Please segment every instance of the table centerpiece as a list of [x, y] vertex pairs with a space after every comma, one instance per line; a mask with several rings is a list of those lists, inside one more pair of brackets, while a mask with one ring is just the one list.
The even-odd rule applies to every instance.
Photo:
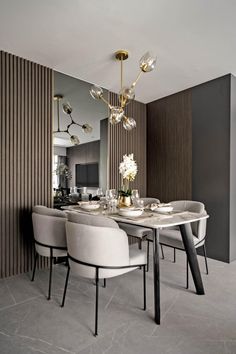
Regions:
[[130, 207], [132, 204], [131, 195], [132, 191], [130, 188], [130, 182], [134, 180], [136, 176], [137, 172], [137, 164], [135, 160], [134, 159], [133, 153], [127, 155], [127, 154], [123, 155], [123, 161], [120, 163], [119, 168], [119, 173], [121, 174], [122, 178], [122, 186], [120, 190], [119, 191], [119, 196], [118, 203], [119, 207]]

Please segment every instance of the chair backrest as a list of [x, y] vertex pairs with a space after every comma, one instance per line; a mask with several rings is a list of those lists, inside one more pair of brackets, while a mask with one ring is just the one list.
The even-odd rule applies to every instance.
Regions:
[[118, 230], [119, 226], [118, 223], [117, 223], [113, 220], [107, 217], [95, 215], [91, 215], [74, 212], [73, 211], [71, 212], [67, 212], [67, 217], [68, 221], [81, 224], [96, 226], [100, 227], [117, 228]]
[[66, 217], [66, 213], [63, 211], [57, 209], [49, 208], [45, 206], [39, 205], [37, 205], [33, 207], [33, 212], [34, 212], [38, 214], [50, 216], [53, 216], [65, 218]]
[[[172, 201], [171, 203], [174, 209], [172, 210], [177, 211], [187, 211], [197, 213], [204, 215], [206, 215], [205, 205], [201, 202], [188, 200], [179, 200], [177, 201]], [[206, 231], [207, 219], [204, 219], [197, 222], [191, 223], [191, 224], [193, 235], [197, 237], [201, 240], [206, 236]]]
[[[65, 213], [61, 212], [58, 210], [45, 207], [41, 206], [33, 207], [32, 220], [33, 221], [34, 239], [37, 241], [48, 246], [57, 247], [62, 247], [66, 248], [66, 236], [65, 227], [66, 217]], [[46, 247], [41, 246], [36, 243], [35, 246], [36, 250], [40, 255], [48, 257], [50, 256], [50, 249]]]
[[153, 203], [158, 203], [156, 204], [160, 203], [160, 200], [156, 198], [148, 197], [144, 197], [146, 198], [141, 198], [144, 202], [144, 206], [146, 206]]
[[[66, 224], [66, 232], [68, 252], [70, 256], [80, 261], [94, 265], [113, 266], [121, 266], [129, 264], [129, 252], [128, 239], [126, 233], [121, 229], [106, 227], [101, 227], [67, 221]], [[70, 266], [78, 275], [89, 278], [95, 278], [95, 268], [76, 263], [69, 259]]]

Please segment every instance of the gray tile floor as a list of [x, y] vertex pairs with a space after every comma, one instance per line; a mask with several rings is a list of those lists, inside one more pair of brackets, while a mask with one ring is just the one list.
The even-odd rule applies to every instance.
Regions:
[[138, 270], [117, 278], [112, 279], [107, 282], [107, 289], [100, 288], [99, 324], [99, 335], [96, 339], [92, 334], [94, 329], [94, 302], [95, 288], [89, 281], [72, 277], [69, 284], [66, 305], [62, 310], [59, 305], [61, 300], [66, 270], [64, 265], [54, 265], [53, 292], [52, 301], [47, 301], [45, 297], [48, 283], [48, 271], [43, 270], [37, 272], [35, 282], [30, 282], [30, 274], [25, 274], [0, 281], [0, 354], [22, 354], [43, 353], [62, 354], [69, 353], [92, 354], [142, 354], [147, 353], [154, 354], [211, 354], [232, 354], [236, 352], [236, 262], [229, 265], [209, 259], [210, 274], [205, 276], [204, 260], [199, 257], [206, 294], [205, 296], [199, 296], [195, 294], [192, 280], [189, 291], [185, 289], [185, 254], [177, 250], [177, 264], [172, 264], [173, 250], [165, 248], [166, 259], [161, 261], [161, 325], [157, 326], [153, 321], [153, 299], [152, 270], [147, 275], [147, 294], [148, 308], [146, 312], [142, 311], [142, 272]]

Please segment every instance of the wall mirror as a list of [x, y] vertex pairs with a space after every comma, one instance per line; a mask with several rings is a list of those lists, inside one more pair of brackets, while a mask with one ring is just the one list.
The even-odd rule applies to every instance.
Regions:
[[[55, 71], [54, 74], [54, 98], [53, 143], [53, 178], [54, 206], [59, 207], [68, 203], [77, 201], [78, 198], [96, 197], [99, 188], [105, 193], [107, 185], [107, 137], [108, 131], [107, 127], [108, 115], [107, 107], [101, 102], [96, 101], [90, 96], [89, 91], [91, 87], [91, 83], [86, 82]], [[78, 145], [74, 145], [78, 141], [72, 140], [78, 138], [80, 142]], [[108, 97], [108, 91], [104, 90], [105, 97]], [[61, 131], [68, 130], [68, 132], [55, 132], [59, 129]], [[73, 121], [80, 125], [74, 124], [70, 125]], [[93, 128], [90, 133], [90, 126]]]

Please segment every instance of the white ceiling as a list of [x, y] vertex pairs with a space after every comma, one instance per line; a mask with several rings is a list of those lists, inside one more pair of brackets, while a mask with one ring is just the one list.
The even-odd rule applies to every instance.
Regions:
[[236, 0], [121, 0], [117, 1], [105, 0], [59, 0], [55, 1], [41, 0], [0, 0], [0, 49], [16, 54], [52, 68], [56, 70], [89, 82], [95, 83], [115, 92], [119, 91], [119, 65], [112, 58], [112, 53], [121, 48], [130, 50], [130, 58], [125, 64], [125, 74], [127, 84], [132, 82], [138, 73], [138, 60], [145, 51], [150, 50], [158, 55], [157, 70], [151, 73], [144, 74], [137, 87], [136, 94], [136, 99], [145, 103], [231, 72], [236, 74]]

